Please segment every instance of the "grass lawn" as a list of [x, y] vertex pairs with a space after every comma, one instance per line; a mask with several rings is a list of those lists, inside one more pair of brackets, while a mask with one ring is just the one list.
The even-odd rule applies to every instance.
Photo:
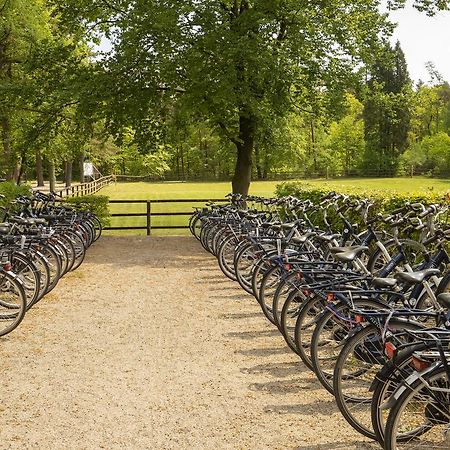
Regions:
[[[106, 195], [113, 199], [153, 200], [162, 199], [194, 199], [223, 198], [231, 189], [230, 182], [198, 183], [170, 182], [158, 183], [136, 182], [134, 183], [115, 183], [101, 190], [98, 195]], [[308, 180], [303, 182], [309, 185], [325, 187], [340, 192], [379, 190], [399, 192], [415, 192], [431, 190], [444, 193], [450, 189], [450, 179], [432, 179], [420, 177], [410, 178], [346, 179], [342, 180]], [[184, 212], [193, 211], [192, 206], [201, 206], [201, 203], [171, 203], [159, 204], [153, 203], [152, 212]], [[275, 187], [281, 182], [269, 181], [256, 181], [251, 184], [250, 194], [270, 197], [274, 195]], [[188, 216], [153, 216], [151, 225], [182, 225], [187, 224]], [[146, 209], [146, 204], [113, 204], [109, 206], [112, 213], [144, 213]], [[145, 217], [112, 218], [111, 226], [145, 226], [146, 221]], [[157, 235], [168, 234], [187, 234], [188, 230], [155, 230], [151, 233]], [[126, 231], [108, 231], [108, 234], [145, 234], [145, 231], [134, 230]]]

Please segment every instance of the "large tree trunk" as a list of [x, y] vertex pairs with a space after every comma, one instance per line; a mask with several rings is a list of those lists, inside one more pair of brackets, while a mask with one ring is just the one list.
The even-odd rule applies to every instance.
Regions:
[[65, 185], [66, 187], [70, 187], [72, 183], [72, 173], [73, 165], [72, 161], [65, 161]]
[[232, 185], [233, 193], [239, 193], [243, 195], [248, 195], [249, 188], [251, 180], [252, 164], [252, 154], [254, 146], [254, 137], [256, 125], [256, 118], [251, 115], [241, 115], [239, 119], [239, 140], [235, 142], [237, 149], [237, 157], [234, 175], [232, 181]]
[[49, 162], [49, 176], [50, 192], [54, 192], [56, 188], [56, 183], [55, 166], [53, 162], [51, 162], [53, 161]]
[[39, 187], [43, 187], [44, 185], [43, 165], [42, 156], [39, 150], [37, 150], [36, 153], [36, 170], [37, 186]]

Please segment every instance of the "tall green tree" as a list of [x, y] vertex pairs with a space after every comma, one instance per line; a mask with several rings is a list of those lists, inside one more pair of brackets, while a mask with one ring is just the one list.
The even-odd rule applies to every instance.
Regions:
[[387, 45], [384, 57], [371, 66], [364, 105], [364, 113], [366, 152], [364, 163], [366, 167], [376, 168], [379, 173], [393, 175], [396, 171], [400, 155], [408, 148], [408, 133], [410, 128], [412, 91], [405, 58], [398, 41], [394, 49]]
[[41, 0], [6, 0], [0, 3], [0, 123], [3, 146], [2, 169], [8, 179], [17, 178], [19, 169], [17, 162], [18, 156], [14, 143], [17, 137], [17, 124], [26, 119], [24, 111], [17, 108], [21, 98], [25, 91], [29, 80], [29, 75], [25, 69], [31, 53], [39, 43], [50, 37], [51, 30], [49, 26], [49, 14]]
[[[274, 133], [266, 132], [271, 124], [291, 113], [294, 103], [310, 113], [310, 152], [314, 165], [318, 167], [316, 140], [318, 109], [317, 102], [326, 92], [330, 98], [342, 95], [355, 67], [362, 62], [370, 62], [379, 52], [381, 36], [388, 36], [392, 28], [385, 15], [379, 13], [379, 1], [356, 0], [351, 2], [340, 0], [327, 0], [317, 3], [304, 0], [134, 0], [69, 0], [62, 2], [54, 0], [55, 12], [73, 33], [89, 32], [92, 38], [106, 35], [112, 43], [113, 51], [104, 61], [105, 70], [97, 86], [105, 108], [106, 123], [110, 131], [119, 137], [129, 127], [135, 130], [135, 140], [141, 148], [154, 152], [165, 139], [166, 131], [163, 126], [174, 111], [186, 109], [193, 115], [208, 122], [209, 126], [235, 147], [236, 157], [233, 185], [234, 192], [248, 193], [255, 147], [258, 151], [258, 160], [264, 160], [259, 143]], [[416, 0], [414, 5], [429, 14], [448, 7], [448, 1]], [[406, 0], [390, 1], [392, 8], [402, 7]], [[393, 143], [397, 149], [402, 143]]]
[[124, 123], [142, 131], [142, 144], [151, 141], [147, 132], [155, 128], [174, 107], [181, 104], [198, 116], [206, 118], [236, 148], [236, 163], [232, 186], [235, 192], [247, 193], [251, 179], [253, 154], [256, 140], [265, 124], [291, 111], [293, 100], [309, 110], [320, 92], [343, 92], [357, 62], [368, 60], [377, 50], [381, 34], [389, 34], [392, 28], [378, 10], [378, 2], [327, 0], [318, 4], [306, 1], [282, 0], [233, 0], [163, 1], [137, 0], [131, 4], [120, 0], [96, 1], [71, 0], [58, 6], [69, 22], [76, 23], [79, 16], [109, 33], [115, 49], [107, 64], [109, 76], [114, 76], [111, 123], [117, 127]]

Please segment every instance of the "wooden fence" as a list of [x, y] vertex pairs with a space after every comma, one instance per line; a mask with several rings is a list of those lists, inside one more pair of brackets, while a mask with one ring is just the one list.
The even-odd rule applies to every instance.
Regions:
[[104, 187], [115, 181], [115, 175], [108, 175], [89, 182], [78, 184], [55, 191], [59, 196], [64, 197], [72, 197], [77, 196], [90, 195], [94, 194]]
[[164, 204], [177, 203], [204, 204], [209, 202], [222, 203], [228, 201], [223, 198], [220, 199], [173, 199], [151, 200], [109, 200], [109, 204], [145, 204], [145, 211], [136, 213], [112, 213], [111, 217], [146, 217], [146, 222], [145, 226], [113, 226], [105, 227], [105, 230], [146, 230], [147, 236], [150, 236], [152, 230], [161, 229], [187, 229], [189, 228], [188, 224], [182, 225], [152, 225], [152, 217], [159, 216], [191, 216], [194, 210], [187, 211], [169, 212], [152, 212], [152, 205], [164, 203]]

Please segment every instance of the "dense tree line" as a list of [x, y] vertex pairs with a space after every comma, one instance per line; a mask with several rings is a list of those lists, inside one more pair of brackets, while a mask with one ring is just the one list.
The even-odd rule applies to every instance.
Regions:
[[[392, 49], [387, 40], [393, 28], [385, 14], [379, 13], [378, 2], [327, 0], [318, 4], [295, 0], [202, 0], [192, 1], [109, 0], [1, 0], [0, 5], [0, 117], [3, 148], [1, 166], [4, 177], [18, 181], [35, 176], [41, 184], [45, 175], [53, 184], [58, 173], [70, 184], [73, 176], [83, 177], [82, 162], [89, 157], [103, 172], [185, 179], [232, 179], [234, 191], [247, 192], [251, 178], [265, 179], [275, 174], [336, 175], [390, 175], [423, 171], [442, 176], [450, 172], [450, 87], [430, 64], [431, 83], [414, 86], [409, 77], [405, 59], [399, 43]], [[448, 9], [448, 1], [415, 1], [416, 7], [431, 15], [439, 9]], [[99, 55], [98, 45], [103, 38], [110, 42], [112, 51]], [[404, 1], [393, 1], [391, 8], [403, 7]]]

